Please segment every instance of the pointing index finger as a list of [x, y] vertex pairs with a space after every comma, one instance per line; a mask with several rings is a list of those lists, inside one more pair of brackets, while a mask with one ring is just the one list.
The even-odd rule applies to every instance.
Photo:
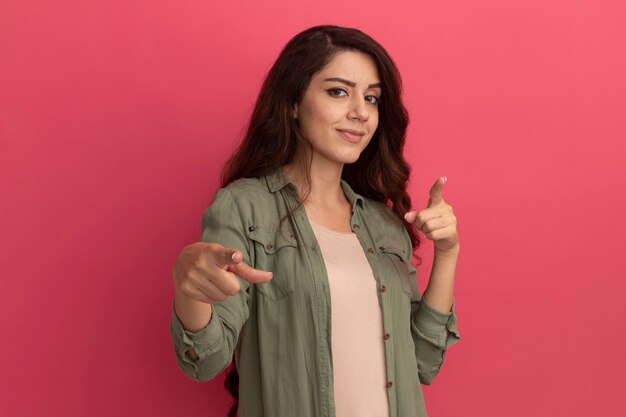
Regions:
[[243, 260], [243, 255], [241, 251], [234, 249], [224, 248], [220, 255], [222, 264], [221, 267], [237, 275], [241, 278], [251, 283], [265, 283], [272, 279], [273, 273], [269, 271], [265, 271], [256, 269], [247, 264]]
[[429, 207], [434, 204], [436, 204], [443, 201], [442, 193], [443, 187], [447, 180], [446, 176], [437, 178], [430, 190], [430, 196], [428, 206]]
[[267, 271], [259, 270], [252, 267], [243, 262], [237, 264], [231, 265], [228, 268], [229, 271], [234, 273], [243, 279], [251, 283], [259, 284], [267, 282], [271, 280], [273, 276], [273, 272]]

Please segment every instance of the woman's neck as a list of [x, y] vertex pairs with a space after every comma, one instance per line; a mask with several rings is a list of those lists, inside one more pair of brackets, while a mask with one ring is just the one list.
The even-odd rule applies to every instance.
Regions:
[[334, 207], [345, 202], [346, 198], [341, 187], [341, 177], [343, 164], [331, 163], [327, 161], [315, 160], [311, 160], [308, 182], [305, 170], [309, 167], [300, 158], [285, 166], [285, 173], [289, 179], [298, 189], [301, 197], [306, 204], [310, 203], [323, 206]]
[[352, 213], [352, 209], [350, 203], [345, 195], [341, 186], [341, 174], [343, 165], [331, 164], [325, 164], [319, 161], [312, 160], [310, 174], [310, 187], [307, 187], [307, 181], [304, 172], [303, 164], [298, 161], [285, 166], [285, 173], [291, 182], [295, 184], [298, 190], [308, 217], [314, 222], [331, 229], [343, 232], [351, 232], [350, 224]]

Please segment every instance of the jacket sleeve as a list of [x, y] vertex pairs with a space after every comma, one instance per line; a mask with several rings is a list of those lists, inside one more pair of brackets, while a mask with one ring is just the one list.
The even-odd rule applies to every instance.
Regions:
[[421, 298], [417, 284], [417, 272], [411, 261], [413, 252], [409, 236], [405, 229], [405, 242], [409, 242], [406, 252], [408, 256], [407, 263], [413, 296], [411, 303], [411, 332], [414, 344], [420, 382], [426, 385], [430, 385], [442, 366], [447, 349], [461, 339], [458, 331], [453, 301], [450, 312], [444, 313], [436, 310], [427, 303], [425, 299]]
[[[170, 324], [170, 334], [172, 338], [178, 366], [188, 377], [196, 381], [208, 381], [222, 372], [231, 363], [240, 332], [249, 315], [248, 304], [249, 295], [248, 291], [250, 284], [246, 281], [240, 278], [241, 290], [235, 295], [212, 305], [212, 316], [207, 326], [197, 332], [190, 332], [183, 327], [173, 308]], [[240, 250], [243, 255], [243, 262], [250, 264], [250, 253], [243, 223], [234, 198], [227, 187], [217, 192], [210, 207], [205, 210], [202, 219], [201, 241], [218, 243], [226, 247]], [[194, 349], [199, 357], [195, 362], [184, 353], [190, 348]]]

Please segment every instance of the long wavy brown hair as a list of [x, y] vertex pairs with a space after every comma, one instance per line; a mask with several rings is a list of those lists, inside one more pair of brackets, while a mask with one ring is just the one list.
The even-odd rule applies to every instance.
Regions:
[[[406, 222], [403, 216], [411, 208], [411, 200], [406, 190], [411, 168], [402, 156], [409, 119], [401, 98], [401, 77], [394, 62], [382, 46], [362, 31], [352, 28], [325, 25], [310, 28], [298, 34], [287, 43], [267, 75], [261, 89], [246, 132], [240, 146], [227, 162], [222, 173], [222, 188], [237, 179], [263, 176], [293, 161], [298, 147], [307, 143], [299, 132], [298, 125], [293, 116], [293, 108], [302, 100], [312, 77], [330, 62], [338, 52], [357, 51], [369, 55], [375, 61], [382, 86], [381, 98], [378, 104], [379, 122], [375, 134], [356, 162], [343, 166], [342, 177], [356, 192], [368, 198], [387, 204], [404, 224], [410, 237], [414, 250], [420, 246], [420, 240], [414, 226]], [[235, 367], [231, 366], [224, 385], [235, 399], [227, 417], [237, 416], [239, 377]], [[306, 180], [310, 182], [306, 164], [303, 168]]]

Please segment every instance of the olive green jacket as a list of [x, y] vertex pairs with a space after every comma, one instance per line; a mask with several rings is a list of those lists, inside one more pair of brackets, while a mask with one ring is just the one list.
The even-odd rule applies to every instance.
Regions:
[[[185, 330], [173, 310], [170, 328], [179, 367], [190, 379], [207, 382], [227, 368], [234, 356], [240, 376], [239, 417], [334, 417], [333, 366], [331, 351], [331, 308], [329, 286], [323, 258], [303, 206], [293, 211], [293, 217], [280, 222], [299, 202], [293, 197], [295, 188], [279, 170], [265, 177], [238, 180], [218, 191], [202, 218], [202, 240], [241, 250], [245, 263], [259, 269], [273, 271], [273, 279], [268, 283], [253, 285], [242, 279], [239, 293], [213, 305], [213, 317], [205, 328], [195, 333]], [[427, 416], [420, 383], [429, 385], [440, 370], [447, 348], [460, 340], [453, 306], [449, 313], [439, 312], [420, 299], [416, 279], [416, 271], [411, 263], [412, 249], [409, 237], [402, 223], [386, 205], [356, 194], [343, 180], [341, 186], [352, 207], [352, 230], [357, 235], [377, 281], [378, 297], [383, 319], [387, 378], [387, 388], [391, 417]], [[199, 358], [193, 362], [184, 352], [193, 347]]]

